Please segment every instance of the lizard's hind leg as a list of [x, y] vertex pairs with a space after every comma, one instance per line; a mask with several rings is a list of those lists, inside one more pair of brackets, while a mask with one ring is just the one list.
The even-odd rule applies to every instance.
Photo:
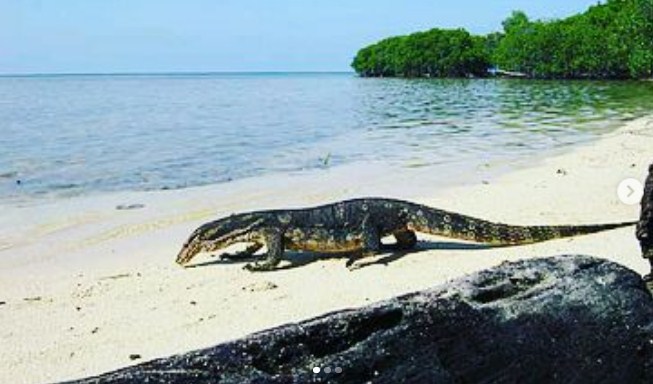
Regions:
[[403, 230], [392, 233], [396, 240], [396, 244], [391, 244], [383, 245], [382, 248], [386, 250], [397, 251], [401, 251], [414, 249], [417, 244], [417, 237], [415, 232], [407, 229]]
[[[392, 244], [380, 244], [380, 249], [384, 251], [398, 252], [399, 253], [413, 249], [417, 244], [417, 237], [415, 232], [411, 230], [406, 229], [391, 233], [396, 238], [396, 243]], [[359, 252], [358, 255], [352, 255], [346, 265], [349, 270], [354, 270], [362, 267], [354, 264], [363, 257], [371, 255]], [[393, 259], [396, 255], [394, 256], [386, 257], [374, 263], [379, 263], [387, 265], [389, 259]]]

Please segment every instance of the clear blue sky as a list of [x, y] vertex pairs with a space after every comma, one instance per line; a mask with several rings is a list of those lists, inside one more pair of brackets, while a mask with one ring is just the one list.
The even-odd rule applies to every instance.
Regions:
[[541, 1], [525, 0], [430, 0], [134, 0], [0, 0], [0, 73], [50, 73], [212, 71], [346, 71], [353, 56], [359, 48], [384, 37], [437, 27], [463, 27], [474, 33], [485, 33], [500, 29], [500, 22], [513, 10], [521, 9], [533, 18], [559, 18], [581, 11], [598, 1], [592, 0]]

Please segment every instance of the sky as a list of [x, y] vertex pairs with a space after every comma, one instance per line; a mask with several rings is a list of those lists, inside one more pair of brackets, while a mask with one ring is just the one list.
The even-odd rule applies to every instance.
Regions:
[[302, 0], [0, 0], [0, 74], [60, 73], [179, 72], [248, 71], [349, 71], [351, 61], [358, 49], [385, 37], [438, 27], [443, 28], [463, 27], [473, 33], [483, 34], [501, 29], [501, 22], [514, 10], [524, 10], [531, 18], [542, 19], [560, 18], [583, 11], [598, 0], [533, 1], [524, 0]]

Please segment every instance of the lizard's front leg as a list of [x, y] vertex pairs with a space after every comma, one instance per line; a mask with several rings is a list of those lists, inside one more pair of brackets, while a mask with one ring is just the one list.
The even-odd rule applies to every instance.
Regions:
[[255, 252], [259, 250], [263, 247], [263, 243], [255, 243], [248, 246], [245, 250], [235, 253], [223, 253], [218, 257], [222, 260], [237, 260], [249, 258], [253, 256]]
[[283, 238], [283, 232], [279, 229], [270, 228], [272, 229], [265, 230], [264, 237], [264, 241], [267, 247], [267, 252], [265, 260], [261, 262], [249, 263], [243, 268], [250, 271], [269, 271], [275, 269], [281, 260], [284, 251]]

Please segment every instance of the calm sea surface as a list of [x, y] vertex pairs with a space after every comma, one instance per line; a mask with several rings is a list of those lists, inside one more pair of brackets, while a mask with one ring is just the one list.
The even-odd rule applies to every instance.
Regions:
[[415, 167], [449, 163], [480, 162], [494, 158], [521, 158], [594, 138], [626, 121], [653, 111], [653, 84], [618, 82], [566, 82], [503, 80], [434, 80], [364, 79], [348, 74], [199, 74], [195, 75], [108, 75], [0, 77], [0, 200], [48, 196], [68, 196], [100, 191], [165, 189], [216, 183], [254, 175], [321, 168], [361, 161], [380, 161], [395, 167]]

